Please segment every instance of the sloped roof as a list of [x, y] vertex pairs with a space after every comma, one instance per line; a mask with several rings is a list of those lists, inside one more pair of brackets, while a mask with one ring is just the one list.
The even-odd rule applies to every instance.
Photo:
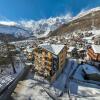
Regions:
[[33, 48], [27, 48], [26, 51], [28, 52], [32, 52], [33, 50]]
[[63, 49], [65, 45], [52, 44], [40, 44], [39, 46], [51, 52], [56, 55], [58, 55], [62, 49]]
[[71, 52], [76, 48], [72, 46], [70, 48], [69, 46], [68, 52]]
[[100, 72], [93, 66], [86, 64], [84, 64], [83, 67], [84, 71], [88, 74], [100, 74]]
[[92, 48], [95, 53], [99, 53], [100, 55], [100, 45], [92, 45]]

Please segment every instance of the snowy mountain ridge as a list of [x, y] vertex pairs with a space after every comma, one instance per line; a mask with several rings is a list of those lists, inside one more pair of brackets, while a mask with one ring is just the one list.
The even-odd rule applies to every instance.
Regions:
[[96, 11], [100, 11], [100, 7], [98, 7], [88, 10], [82, 10], [77, 16], [73, 17], [71, 17], [73, 16], [69, 13], [64, 16], [55, 17], [51, 17], [47, 19], [43, 19], [36, 21], [32, 20], [28, 21], [24, 20], [16, 22], [12, 21], [0, 21], [0, 32], [2, 33], [6, 33], [15, 34], [15, 36], [20, 36], [20, 35], [25, 37], [29, 37], [29, 36], [33, 35], [37, 37], [44, 37], [48, 36], [48, 35], [50, 32], [55, 30], [62, 25], [75, 20], [79, 18], [83, 17], [88, 14]]
[[95, 12], [96, 11], [100, 11], [100, 7], [95, 7], [97, 8], [94, 8], [86, 10], [82, 10], [77, 16], [73, 17], [73, 19], [71, 20], [73, 20], [83, 17], [88, 14], [91, 13]]
[[57, 17], [52, 17], [48, 19], [42, 19], [38, 21], [31, 20], [29, 21], [21, 21], [20, 23], [21, 27], [23, 27], [27, 29], [31, 30], [36, 37], [40, 37], [47, 36], [48, 35], [50, 31], [54, 31], [56, 29], [61, 25], [68, 22], [68, 21], [72, 19], [71, 15], [70, 14], [66, 14], [68, 15]]
[[[56, 17], [52, 18], [52, 17], [48, 19], [42, 19], [38, 21], [30, 20], [31, 21], [26, 21], [24, 20], [16, 22], [12, 21], [0, 21], [0, 32], [3, 33], [12, 33], [10, 34], [15, 33], [16, 35], [17, 37], [17, 34], [24, 34], [24, 35], [22, 36], [27, 36], [33, 35], [37, 37], [38, 37], [42, 36], [40, 37], [47, 36], [49, 32], [54, 30], [60, 26], [61, 25], [68, 22], [71, 18], [72, 18], [70, 14], [68, 14], [65, 16]], [[16, 31], [17, 32], [11, 31], [14, 26], [18, 28], [18, 30]], [[25, 32], [27, 31], [24, 31], [24, 33], [21, 31], [25, 30], [27, 30], [28, 33]], [[8, 28], [10, 29], [5, 29]], [[20, 29], [22, 28], [22, 30]], [[27, 34], [26, 35], [25, 34], [25, 33]]]

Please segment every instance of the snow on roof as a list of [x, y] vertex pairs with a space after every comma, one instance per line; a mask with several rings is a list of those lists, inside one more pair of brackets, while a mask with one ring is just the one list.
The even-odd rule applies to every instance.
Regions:
[[78, 50], [79, 51], [85, 51], [85, 49], [83, 47]]
[[26, 51], [28, 52], [32, 52], [33, 50], [33, 48], [27, 48]]
[[61, 41], [57, 41], [57, 43], [61, 43]]
[[68, 52], [72, 52], [72, 50], [76, 47], [71, 46], [70, 48], [69, 46]]
[[100, 74], [100, 72], [93, 66], [86, 64], [85, 64], [82, 66], [84, 70], [87, 74]]
[[92, 32], [96, 37], [96, 35], [100, 35], [100, 30], [92, 30]]
[[85, 37], [82, 39], [88, 40], [92, 40], [93, 36], [88, 36], [90, 37]]
[[85, 40], [90, 40], [90, 41], [95, 37], [99, 37], [100, 35], [100, 34], [94, 34], [91, 36], [82, 38]]
[[58, 55], [62, 49], [63, 49], [65, 45], [52, 44], [47, 44], [49, 43], [45, 44], [40, 44], [39, 46], [46, 49], [47, 50], [53, 53], [54, 54]]
[[65, 39], [69, 39], [69, 37], [65, 37]]
[[100, 55], [100, 45], [92, 45], [92, 48], [95, 53], [99, 53]]
[[32, 63], [28, 62], [24, 63], [28, 66], [32, 65]]

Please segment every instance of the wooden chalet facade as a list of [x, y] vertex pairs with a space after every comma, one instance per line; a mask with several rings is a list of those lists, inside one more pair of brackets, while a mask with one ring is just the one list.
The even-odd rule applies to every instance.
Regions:
[[[87, 53], [89, 60], [93, 62], [93, 63], [95, 66], [97, 62], [98, 63], [97, 66], [100, 66], [100, 45], [92, 45], [92, 46], [88, 48]], [[95, 63], [94, 64], [94, 62], [95, 62]]]
[[92, 45], [92, 46], [88, 48], [88, 55], [90, 60], [99, 61], [100, 61], [100, 45]]
[[34, 50], [34, 59], [35, 69], [38, 73], [39, 74], [45, 77], [51, 79], [49, 80], [54, 80], [59, 72], [61, 72], [64, 66], [66, 58], [66, 50], [67, 50], [65, 45], [48, 44], [47, 44], [42, 44], [40, 45], [36, 48]]

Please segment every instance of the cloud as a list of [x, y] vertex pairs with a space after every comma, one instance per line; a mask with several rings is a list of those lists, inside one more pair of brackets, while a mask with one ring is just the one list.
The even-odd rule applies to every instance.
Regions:
[[10, 21], [7, 17], [3, 16], [0, 16], [0, 24], [11, 26], [17, 25], [18, 24], [14, 21]]
[[17, 25], [17, 23], [12, 21], [0, 21], [0, 24], [11, 26]]

